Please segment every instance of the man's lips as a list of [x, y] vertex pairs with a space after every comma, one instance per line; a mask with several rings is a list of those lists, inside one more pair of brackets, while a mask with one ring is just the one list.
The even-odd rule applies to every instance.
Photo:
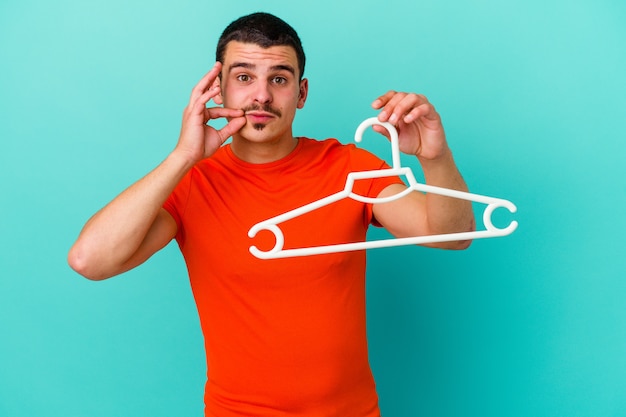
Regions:
[[245, 113], [245, 116], [251, 120], [253, 122], [264, 122], [276, 117], [276, 116], [270, 113], [259, 111], [250, 111]]
[[269, 105], [252, 105], [243, 108], [244, 112], [246, 116], [266, 118], [281, 117], [281, 112], [277, 109], [274, 108], [268, 104]]

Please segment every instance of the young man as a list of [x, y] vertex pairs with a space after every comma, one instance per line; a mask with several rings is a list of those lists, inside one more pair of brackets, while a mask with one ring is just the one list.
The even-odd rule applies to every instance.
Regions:
[[[298, 35], [287, 23], [269, 14], [259, 13], [240, 18], [227, 27], [218, 43], [216, 64], [194, 88], [183, 115], [182, 128], [177, 145], [160, 165], [113, 200], [88, 221], [69, 253], [69, 265], [87, 278], [101, 280], [135, 268], [175, 237], [185, 258], [205, 340], [208, 370], [205, 398], [206, 416], [379, 416], [378, 401], [368, 361], [365, 318], [365, 251], [260, 261], [247, 250], [252, 244], [265, 251], [274, 246], [273, 236], [260, 234], [251, 240], [246, 233], [256, 223], [342, 190], [349, 172], [379, 169], [388, 165], [364, 150], [329, 139], [321, 141], [292, 135], [292, 124], [296, 111], [305, 105], [309, 82], [303, 77], [305, 58]], [[470, 202], [414, 192], [393, 202], [372, 205], [346, 199], [280, 225], [285, 234], [285, 248], [363, 241], [369, 223], [381, 224], [397, 237], [469, 231], [474, 223]], [[388, 121], [398, 128], [400, 151], [418, 156], [428, 184], [465, 191], [466, 186], [455, 165], [439, 117], [432, 105], [421, 95], [390, 91], [372, 102], [380, 121]], [[391, 177], [356, 181], [355, 192], [368, 197], [390, 196], [406, 188], [399, 179]], [[453, 249], [466, 248], [469, 241], [436, 245]], [[219, 131], [209, 121], [225, 117], [229, 122]], [[210, 99], [220, 106], [207, 108]], [[222, 145], [232, 135], [232, 143]]]

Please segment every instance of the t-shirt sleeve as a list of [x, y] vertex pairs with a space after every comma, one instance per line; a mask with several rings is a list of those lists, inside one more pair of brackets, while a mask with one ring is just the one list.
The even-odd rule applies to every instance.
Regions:
[[[354, 191], [358, 194], [372, 198], [376, 198], [387, 186], [394, 184], [404, 184], [403, 180], [399, 177], [395, 176], [388, 176], [373, 178], [366, 181], [356, 181], [354, 185]], [[353, 163], [352, 172], [375, 170], [382, 170], [391, 168], [385, 161], [368, 151], [361, 148], [354, 147], [352, 150], [353, 155], [352, 159]], [[366, 223], [370, 223], [378, 227], [382, 226], [376, 220], [373, 215], [373, 204], [369, 203], [366, 206]]]

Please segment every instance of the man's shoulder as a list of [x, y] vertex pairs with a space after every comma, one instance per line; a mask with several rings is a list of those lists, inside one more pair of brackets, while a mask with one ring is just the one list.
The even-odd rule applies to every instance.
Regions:
[[319, 139], [313, 139], [301, 136], [300, 140], [304, 142], [302, 145], [303, 153], [308, 158], [318, 158], [325, 161], [340, 160], [346, 161], [354, 169], [378, 169], [384, 162], [383, 160], [368, 150], [359, 147], [354, 143], [344, 143], [335, 138]]
[[312, 146], [316, 147], [331, 146], [341, 146], [343, 145], [338, 139], [334, 138], [319, 139], [303, 136], [301, 136], [297, 139], [304, 142], [304, 146]]
[[303, 148], [314, 149], [318, 151], [321, 150], [328, 150], [338, 152], [350, 152], [357, 148], [354, 143], [343, 143], [338, 139], [333, 137], [324, 139], [317, 139], [306, 137], [299, 137], [299, 141], [303, 141]]

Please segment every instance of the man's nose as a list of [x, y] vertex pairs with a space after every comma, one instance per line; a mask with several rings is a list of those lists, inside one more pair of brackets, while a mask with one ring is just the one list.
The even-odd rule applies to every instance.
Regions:
[[254, 93], [254, 101], [261, 103], [270, 103], [272, 100], [272, 96], [270, 88], [269, 82], [265, 81], [261, 81], [256, 83], [256, 89]]

